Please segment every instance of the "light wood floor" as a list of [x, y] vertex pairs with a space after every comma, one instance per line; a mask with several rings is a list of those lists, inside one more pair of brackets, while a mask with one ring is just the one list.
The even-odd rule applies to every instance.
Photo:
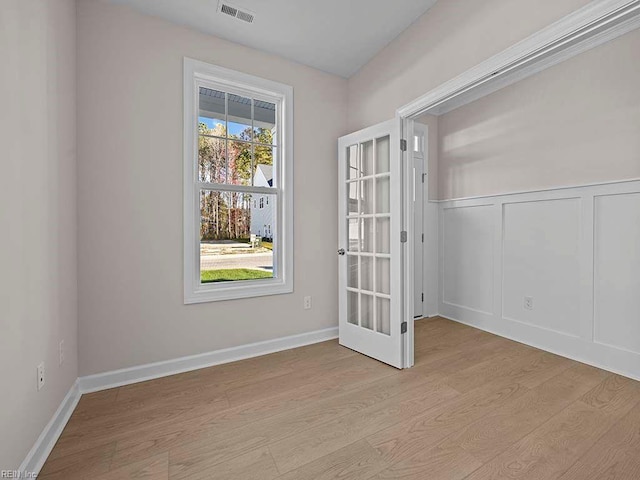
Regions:
[[333, 341], [83, 396], [38, 479], [163, 479], [288, 480], [369, 479], [472, 480], [500, 478], [582, 480], [640, 479], [640, 383], [440, 318], [416, 322], [416, 367], [402, 372], [339, 346]]

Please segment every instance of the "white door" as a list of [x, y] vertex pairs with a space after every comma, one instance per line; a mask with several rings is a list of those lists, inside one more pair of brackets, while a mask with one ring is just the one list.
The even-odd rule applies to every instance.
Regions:
[[400, 121], [392, 120], [340, 138], [339, 143], [339, 336], [340, 344], [398, 368], [404, 368], [403, 350], [402, 267], [402, 252], [401, 231], [402, 217], [401, 188]]

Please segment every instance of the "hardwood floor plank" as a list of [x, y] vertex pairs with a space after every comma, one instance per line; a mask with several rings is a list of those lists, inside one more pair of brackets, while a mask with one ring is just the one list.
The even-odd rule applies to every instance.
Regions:
[[278, 480], [366, 480], [385, 468], [387, 464], [376, 451], [365, 440], [361, 440], [312, 461], [279, 477]]
[[589, 366], [578, 364], [505, 404], [446, 438], [439, 446], [446, 449], [458, 446], [475, 457], [480, 462], [485, 463], [547, 421], [604, 380], [609, 374]]
[[[308, 368], [298, 368], [295, 372], [267, 379], [257, 381], [248, 385], [234, 388], [227, 391], [227, 397], [231, 405], [238, 405], [249, 402], [257, 398], [267, 398], [312, 382], [317, 378], [325, 376], [343, 381], [357, 381], [365, 371], [375, 371], [385, 374], [394, 374], [393, 368], [380, 362], [372, 362], [367, 358], [357, 355], [344, 360], [340, 360]], [[361, 365], [360, 369], [352, 369], [357, 365]]]
[[[452, 375], [445, 379], [448, 385], [463, 393], [472, 390], [497, 378], [507, 378], [513, 382], [517, 382], [527, 387], [532, 388], [572, 366], [572, 361], [547, 352], [533, 350], [519, 357], [509, 353], [478, 364], [473, 367]], [[519, 360], [524, 358], [524, 362]]]
[[[370, 409], [380, 404], [387, 404], [393, 401], [394, 396], [401, 395], [408, 388], [420, 389], [424, 387], [435, 388], [436, 380], [430, 381], [420, 376], [412, 375], [408, 372], [397, 372], [402, 373], [365, 386], [361, 389], [331, 398], [292, 412], [288, 412], [246, 425], [235, 430], [230, 434], [226, 432], [213, 434], [211, 438], [191, 444], [187, 444], [171, 449], [172, 461], [181, 462], [188, 466], [192, 462], [206, 462], [212, 466], [257, 448], [269, 445], [297, 434], [304, 434], [309, 430], [327, 423], [341, 423], [343, 419], [358, 414], [361, 410]], [[286, 473], [289, 469], [279, 471]], [[372, 363], [376, 360], [367, 359]], [[274, 458], [279, 467], [278, 459]], [[314, 460], [310, 457], [307, 461]]]
[[82, 415], [99, 412], [111, 405], [115, 403], [119, 388], [113, 388], [106, 390], [82, 395], [73, 414]]
[[[208, 396], [206, 390], [198, 392], [185, 402], [161, 395], [159, 399], [147, 398], [149, 391], [145, 389], [143, 398], [137, 401], [136, 397], [120, 402], [107, 410], [103, 416], [96, 419], [85, 420], [85, 416], [73, 416], [62, 436], [55, 451], [56, 456], [65, 455], [102, 444], [107, 440], [119, 442], [118, 451], [122, 442], [131, 441], [139, 445], [147, 441], [155, 442], [153, 450], [141, 452], [138, 456], [127, 459], [132, 462], [167, 450], [159, 439], [170, 437], [176, 442], [180, 432], [206, 434], [209, 429], [236, 428], [242, 424], [293, 408], [296, 402], [303, 404], [314, 398], [296, 396], [294, 387], [292, 394], [287, 391], [274, 395], [259, 396], [251, 401], [231, 408], [226, 398]], [[319, 380], [308, 379], [300, 384], [300, 388], [312, 386], [315, 392], [325, 395], [340, 393], [358, 385], [393, 373], [393, 369], [364, 357], [355, 354], [330, 362], [326, 361], [334, 375], [319, 375]], [[185, 425], [198, 425], [199, 432], [185, 431]], [[129, 425], [127, 429], [119, 428], [123, 423]], [[168, 410], [171, 415], [163, 418]], [[156, 418], [152, 422], [149, 417]]]
[[461, 395], [453, 400], [428, 411], [379, 431], [367, 437], [368, 442], [391, 464], [401, 461], [432, 447], [453, 432], [484, 416], [490, 411], [505, 403], [511, 399], [525, 394], [529, 389], [518, 384], [505, 385], [487, 385], [474, 391]]
[[434, 372], [438, 372], [447, 376], [474, 366], [481, 363], [502, 359], [505, 361], [509, 358], [520, 357], [530, 353], [533, 350], [522, 348], [521, 345], [514, 342], [509, 342], [505, 343], [504, 339], [500, 339], [496, 337], [482, 342], [473, 341], [461, 343], [460, 345], [452, 346], [427, 357], [423, 356], [416, 363], [412, 370], [417, 372], [430, 374]]
[[[167, 425], [166, 429], [146, 432], [118, 441], [113, 461], [118, 464], [126, 463], [173, 447], [186, 447], [192, 441], [205, 456], [210, 444], [218, 445], [217, 455], [222, 457], [221, 461], [239, 452], [266, 444], [266, 440], [310, 427], [334, 417], [362, 407], [363, 397], [371, 401], [401, 392], [405, 386], [423, 382], [422, 378], [413, 375], [402, 378], [396, 375], [388, 375], [394, 371], [374, 360], [361, 356], [351, 361], [341, 361], [342, 367], [339, 375], [322, 377], [318, 382], [302, 385], [311, 390], [310, 399], [308, 390], [299, 390], [300, 398], [295, 392], [285, 392], [281, 395], [257, 399], [255, 405], [245, 404], [211, 417], [197, 417], [187, 424]], [[263, 440], [257, 444], [258, 432], [262, 432]], [[322, 378], [330, 379], [330, 383], [323, 384]], [[335, 386], [343, 386], [345, 389], [331, 389]]]
[[371, 478], [378, 480], [402, 479], [407, 480], [411, 479], [416, 480], [461, 480], [482, 465], [479, 461], [459, 447], [447, 447], [435, 446], [417, 454], [403, 461], [394, 464]]
[[468, 480], [511, 479], [530, 480], [549, 479], [557, 479], [581, 457], [613, 424], [613, 418], [595, 408], [577, 401], [497, 456], [467, 477]]
[[635, 381], [615, 374], [610, 374], [606, 379], [591, 390], [582, 396], [581, 401], [603, 412], [615, 415], [619, 415], [619, 411], [626, 411], [629, 407], [634, 405], [640, 401], [640, 382]]
[[46, 461], [38, 477], [39, 479], [52, 480], [65, 480], [91, 478], [109, 471], [111, 461], [115, 448], [115, 443], [111, 442], [103, 445], [82, 451], [78, 453], [64, 456], [60, 456]]
[[279, 473], [267, 447], [262, 447], [239, 456], [227, 461], [215, 465], [212, 469], [207, 461], [190, 463], [188, 466], [183, 463], [170, 461], [169, 470], [171, 480], [228, 480], [232, 479], [253, 480], [272, 480], [279, 476]]
[[621, 419], [602, 437], [562, 476], [559, 480], [631, 480], [640, 478], [640, 402], [625, 416]]
[[326, 423], [320, 426], [286, 438], [278, 442], [270, 444], [270, 450], [281, 472], [287, 472], [341, 448], [378, 431], [406, 420], [458, 395], [456, 391], [438, 381], [427, 388], [421, 385], [417, 388], [393, 397], [361, 410]]
[[228, 401], [226, 397], [203, 398], [197, 399], [195, 395], [190, 402], [172, 402], [155, 404], [151, 402], [148, 408], [144, 408], [145, 402], [141, 403], [142, 407], [129, 409], [124, 406], [121, 411], [109, 412], [104, 418], [99, 416], [87, 421], [80, 417], [72, 417], [57, 443], [53, 458], [74, 454], [107, 442], [113, 442], [124, 436], [133, 435], [136, 430], [144, 428], [148, 425], [157, 425], [176, 424], [188, 418], [192, 415], [198, 415], [204, 410], [223, 410], [229, 407]]
[[169, 480], [169, 452], [162, 454], [146, 459], [115, 469], [110, 470], [109, 472], [95, 477], [94, 480], [136, 480], [140, 479], [153, 480]]

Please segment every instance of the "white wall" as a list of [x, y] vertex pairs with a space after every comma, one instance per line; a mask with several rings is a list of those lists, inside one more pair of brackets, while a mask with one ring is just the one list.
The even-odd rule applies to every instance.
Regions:
[[[85, 375], [331, 327], [337, 325], [337, 270], [336, 245], [337, 180], [336, 139], [346, 131], [347, 85], [344, 79], [134, 12], [128, 8], [94, 0], [80, 0], [78, 4], [79, 159], [79, 298], [81, 375]], [[182, 57], [186, 56], [292, 85], [294, 89], [295, 120], [294, 127], [295, 283], [294, 294], [185, 306], [182, 297]], [[313, 310], [303, 311], [304, 295], [313, 295]]]
[[[533, 193], [482, 197], [475, 199], [447, 201], [440, 204], [441, 239], [440, 249], [441, 288], [439, 306], [441, 315], [541, 348], [640, 379], [640, 253], [640, 181], [566, 189], [556, 189]], [[533, 310], [525, 309], [525, 297], [533, 297]]]
[[[2, 95], [2, 113], [0, 117], [0, 241], [0, 377], [3, 389], [0, 399], [0, 469], [18, 468], [77, 377], [76, 186], [75, 93], [76, 17], [74, 0], [5, 0], [0, 5], [0, 91]], [[46, 383], [39, 393], [36, 388], [36, 366], [43, 361], [46, 369]], [[65, 363], [58, 366], [58, 344], [61, 339], [65, 345]]]
[[562, 0], [539, 2], [532, 2], [528, 0], [447, 0], [438, 2], [360, 70], [349, 81], [349, 130], [353, 131], [392, 118], [396, 109], [490, 57], [498, 53], [588, 3], [588, 0]]

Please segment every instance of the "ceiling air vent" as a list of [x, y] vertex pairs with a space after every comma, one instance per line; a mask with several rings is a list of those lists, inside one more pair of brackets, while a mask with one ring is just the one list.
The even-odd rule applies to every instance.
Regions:
[[218, 10], [219, 12], [249, 23], [252, 23], [254, 20], [254, 14], [250, 12], [245, 9], [241, 9], [228, 3], [224, 1], [219, 2]]

